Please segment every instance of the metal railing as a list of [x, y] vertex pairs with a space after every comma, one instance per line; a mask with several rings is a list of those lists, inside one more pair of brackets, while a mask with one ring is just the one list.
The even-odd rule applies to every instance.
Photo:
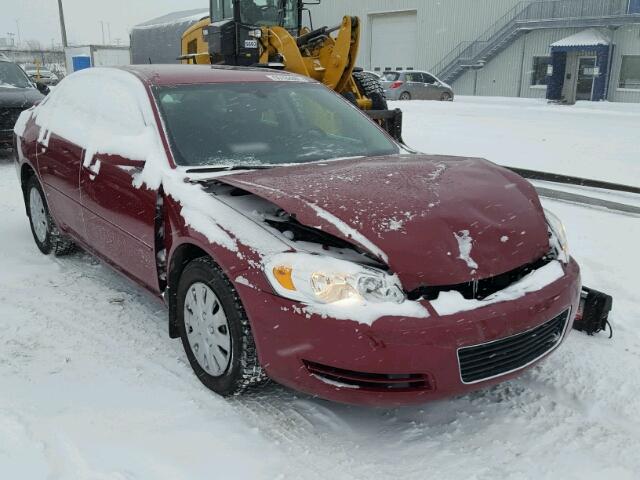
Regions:
[[628, 0], [547, 0], [543, 1], [523, 1], [517, 4], [473, 41], [463, 41], [443, 57], [441, 61], [431, 68], [431, 72], [439, 76], [446, 76], [465, 66], [474, 64], [481, 60], [484, 54], [491, 51], [491, 47], [499, 44], [517, 33], [527, 22], [551, 20], [615, 16], [627, 14]]

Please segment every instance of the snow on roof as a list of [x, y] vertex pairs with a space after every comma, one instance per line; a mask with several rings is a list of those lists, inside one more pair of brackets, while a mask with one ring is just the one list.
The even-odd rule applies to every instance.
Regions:
[[132, 28], [136, 29], [143, 29], [176, 24], [199, 21], [201, 19], [209, 15], [209, 10], [200, 8], [201, 9], [193, 9], [174, 12], [160, 17], [155, 18], [137, 25]]
[[551, 47], [573, 47], [586, 46], [605, 45], [609, 45], [611, 41], [608, 37], [597, 29], [591, 28], [582, 31], [551, 44]]

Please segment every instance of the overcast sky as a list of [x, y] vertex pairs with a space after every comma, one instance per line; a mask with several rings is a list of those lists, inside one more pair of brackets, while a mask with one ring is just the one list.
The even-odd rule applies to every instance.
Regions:
[[[100, 21], [104, 21], [105, 39], [108, 43], [109, 30], [113, 44], [119, 38], [121, 43], [128, 43], [129, 31], [132, 26], [150, 19], [175, 11], [208, 7], [208, 0], [63, 0], [67, 34], [69, 43], [81, 44], [102, 43], [102, 31]], [[18, 24], [22, 40], [38, 39], [44, 46], [51, 46], [52, 41], [57, 44], [61, 43], [61, 39], [58, 16], [57, 0], [0, 0], [0, 37], [6, 37], [8, 32], [14, 34], [17, 42]]]

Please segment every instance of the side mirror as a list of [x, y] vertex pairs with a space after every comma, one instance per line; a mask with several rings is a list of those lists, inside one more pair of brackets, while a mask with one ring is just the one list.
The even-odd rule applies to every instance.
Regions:
[[48, 86], [41, 82], [36, 82], [36, 87], [43, 95], [47, 95], [50, 93], [50, 89]]

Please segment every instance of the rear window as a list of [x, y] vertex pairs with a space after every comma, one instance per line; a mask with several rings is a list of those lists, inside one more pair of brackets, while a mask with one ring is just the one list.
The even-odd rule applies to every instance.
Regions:
[[387, 81], [395, 81], [399, 79], [400, 75], [398, 72], [384, 72], [382, 76], [383, 79]]
[[346, 157], [388, 155], [399, 153], [399, 147], [355, 107], [324, 87], [313, 83], [291, 82], [260, 82], [256, 83], [224, 83], [197, 85], [181, 85], [156, 89], [155, 94], [168, 131], [176, 163], [186, 166], [221, 166], [270, 165], [302, 163]]

